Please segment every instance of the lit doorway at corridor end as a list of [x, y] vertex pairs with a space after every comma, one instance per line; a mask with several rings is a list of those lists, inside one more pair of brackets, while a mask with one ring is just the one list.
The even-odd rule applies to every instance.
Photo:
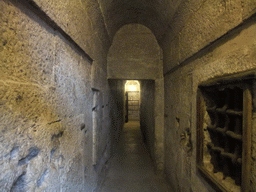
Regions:
[[129, 121], [140, 121], [140, 85], [139, 81], [135, 80], [127, 80], [125, 84], [125, 121], [126, 123]]

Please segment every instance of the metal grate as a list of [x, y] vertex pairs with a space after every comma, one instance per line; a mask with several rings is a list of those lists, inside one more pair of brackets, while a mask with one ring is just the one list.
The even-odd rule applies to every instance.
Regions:
[[212, 89], [211, 91], [207, 91], [208, 96], [210, 105], [207, 109], [208, 114], [211, 120], [211, 124], [207, 127], [211, 140], [211, 142], [206, 143], [211, 156], [211, 162], [214, 167], [213, 172], [223, 172], [223, 180], [227, 177], [232, 177], [235, 181], [236, 185], [241, 185], [242, 154], [242, 133], [243, 125], [242, 127], [243, 105], [243, 90], [238, 87], [234, 87], [233, 89], [229, 88], [225, 88], [224, 90], [218, 90], [218, 88]]
[[239, 81], [240, 82], [234, 83], [234, 82], [222, 84], [218, 83], [214, 85], [200, 87], [197, 100], [197, 166], [200, 171], [210, 183], [212, 183], [218, 191], [249, 191], [251, 148], [251, 126], [252, 104], [252, 97], [250, 89], [252, 81]]

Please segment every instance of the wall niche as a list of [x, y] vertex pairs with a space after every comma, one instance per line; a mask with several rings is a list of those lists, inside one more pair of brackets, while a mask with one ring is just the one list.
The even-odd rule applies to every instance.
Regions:
[[254, 76], [247, 76], [226, 80], [220, 80], [208, 82], [201, 85], [198, 90], [197, 97], [197, 171], [218, 191], [224, 191], [243, 192], [250, 191], [251, 152], [251, 132], [252, 110], [252, 91], [251, 87], [254, 82]]

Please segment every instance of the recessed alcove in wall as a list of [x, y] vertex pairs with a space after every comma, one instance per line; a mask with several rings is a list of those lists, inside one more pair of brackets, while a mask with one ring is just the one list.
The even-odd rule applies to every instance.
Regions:
[[207, 180], [219, 191], [226, 191], [241, 192], [249, 191], [250, 184], [251, 150], [251, 132], [252, 110], [252, 86], [254, 82], [254, 76], [246, 76], [224, 81], [218, 81], [214, 82], [209, 85], [200, 86], [198, 94], [197, 105], [197, 165], [198, 169]]

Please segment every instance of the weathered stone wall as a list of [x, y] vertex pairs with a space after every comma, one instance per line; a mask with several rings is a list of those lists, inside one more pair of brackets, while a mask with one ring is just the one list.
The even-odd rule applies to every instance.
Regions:
[[229, 31], [241, 23], [255, 12], [256, 6], [256, 2], [253, 0], [236, 0], [232, 1], [212, 0], [209, 1], [199, 0], [192, 1], [188, 0], [184, 0], [180, 4], [171, 21], [170, 26], [165, 36], [162, 40], [161, 47], [163, 48], [164, 60], [164, 73], [165, 73], [177, 66], [197, 52]]
[[152, 33], [149, 29], [142, 25], [136, 24], [124, 25], [118, 32], [117, 32], [115, 36], [112, 44], [109, 51], [107, 61], [108, 59], [108, 78], [111, 79], [156, 79], [162, 77], [162, 72], [161, 51], [156, 39]]
[[156, 166], [156, 171], [161, 174], [163, 173], [164, 169], [164, 82], [163, 78], [159, 79], [156, 79], [155, 82], [155, 101], [154, 106], [155, 104], [154, 113], [155, 125], [154, 140], [155, 138], [154, 147], [154, 151], [155, 149], [154, 155], [154, 159]]
[[164, 96], [165, 95], [161, 94], [164, 90], [163, 89], [163, 80], [141, 80], [141, 104], [140, 123], [142, 132], [146, 143], [148, 147], [152, 158], [155, 165], [156, 171], [158, 173], [163, 173], [164, 167], [164, 155], [163, 157], [164, 151], [164, 125], [163, 116]]
[[151, 156], [155, 163], [155, 151], [154, 153], [155, 145], [154, 147], [155, 141], [155, 119], [154, 117], [155, 113], [154, 108], [155, 110], [155, 81], [151, 80], [143, 80], [145, 81], [140, 81], [141, 87], [141, 104], [140, 123], [141, 129], [144, 140], [148, 146]]
[[[165, 92], [165, 169], [167, 176], [177, 191], [214, 191], [212, 187], [200, 176], [196, 170], [196, 97], [198, 86], [201, 83], [211, 79], [217, 79], [224, 76], [248, 71], [256, 69], [256, 40], [255, 36], [256, 32], [256, 26], [255, 17], [241, 23], [244, 19], [249, 17], [255, 10], [255, 1], [201, 1], [196, 4], [192, 4], [185, 0], [176, 14], [172, 28], [172, 32], [169, 33], [169, 48], [166, 42], [164, 50]], [[253, 123], [252, 135], [252, 159], [253, 159], [251, 183], [251, 191], [255, 191], [255, 135], [255, 123]], [[185, 141], [181, 136], [187, 131], [191, 132], [191, 138], [185, 138]], [[242, 24], [234, 30], [230, 31], [235, 26]], [[209, 47], [207, 45], [215, 40]], [[221, 36], [228, 32], [227, 36]], [[255, 116], [252, 121], [255, 122]]]
[[79, 46], [81, 46], [84, 51], [91, 56], [94, 61], [97, 61], [97, 65], [98, 65], [102, 68], [106, 69], [106, 65], [104, 65], [105, 59], [110, 43], [101, 12], [99, 5], [97, 0], [85, 1], [72, 0], [68, 0], [63, 2], [59, 2], [52, 0], [34, 0], [35, 3], [68, 34], [69, 34]]
[[119, 140], [122, 130], [125, 120], [124, 117], [125, 93], [125, 81], [123, 80], [109, 80], [108, 79], [111, 92], [110, 109], [111, 129], [111, 141], [112, 145], [111, 152], [113, 155], [113, 150], [114, 150], [119, 141]]
[[[104, 172], [105, 163], [109, 157], [110, 147], [110, 140], [106, 135], [110, 133], [111, 121], [109, 116], [111, 95], [107, 81], [106, 61], [108, 42], [107, 34], [104, 30], [102, 18], [96, 1], [90, 1], [87, 6], [78, 1], [68, 1], [60, 3], [45, 1], [22, 1], [2, 0], [0, 4], [0, 112], [0, 173], [0, 185], [1, 191], [93, 191], [101, 180], [101, 176]], [[93, 166], [92, 154], [94, 149], [92, 136], [93, 132], [92, 127], [93, 90], [100, 91], [102, 96], [100, 102], [101, 126], [96, 139], [101, 142], [97, 150], [102, 152], [97, 160], [97, 164]], [[29, 6], [24, 6], [28, 2], [35, 8], [41, 7], [40, 12], [33, 13]], [[56, 26], [50, 24], [46, 21], [54, 21]], [[113, 111], [116, 106], [111, 106]]]

